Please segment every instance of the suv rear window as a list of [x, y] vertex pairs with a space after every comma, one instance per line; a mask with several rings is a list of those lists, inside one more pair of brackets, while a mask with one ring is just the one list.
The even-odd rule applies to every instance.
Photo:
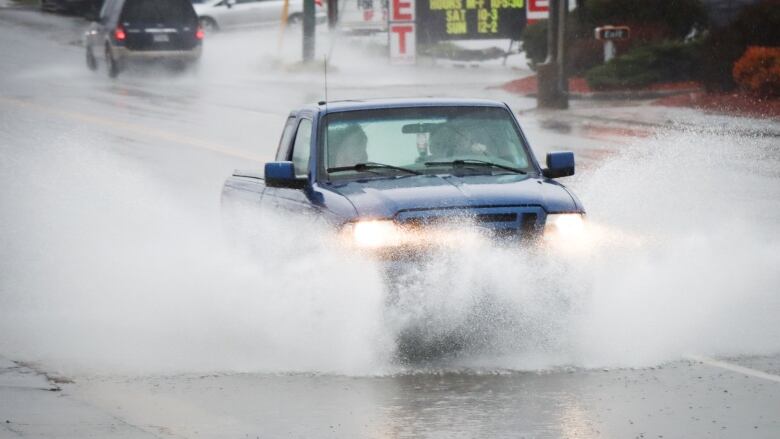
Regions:
[[122, 15], [122, 22], [148, 23], [172, 25], [194, 24], [197, 20], [194, 10], [189, 0], [128, 0], [125, 5]]

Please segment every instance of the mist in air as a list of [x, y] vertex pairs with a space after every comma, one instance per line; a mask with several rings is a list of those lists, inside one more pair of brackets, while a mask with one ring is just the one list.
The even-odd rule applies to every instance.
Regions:
[[[304, 372], [368, 375], [434, 370], [541, 370], [564, 367], [644, 367], [676, 360], [685, 355], [752, 355], [780, 351], [780, 329], [775, 320], [780, 308], [776, 292], [780, 262], [778, 152], [771, 139], [672, 132], [637, 141], [569, 183], [587, 206], [591, 240], [559, 251], [511, 249], [482, 242], [437, 257], [401, 292], [398, 304], [386, 306], [386, 288], [377, 263], [351, 254], [329, 238], [333, 232], [316, 222], [259, 213], [248, 231], [256, 238], [256, 252], [239, 251], [225, 240], [215, 193], [211, 207], [197, 208], [181, 200], [199, 196], [149, 173], [125, 157], [67, 141], [56, 150], [40, 149], [3, 160], [0, 185], [3, 198], [0, 305], [0, 347], [9, 355], [72, 373], [167, 373], [203, 371]], [[399, 361], [398, 340], [411, 337], [433, 353], [410, 361]]]
[[[775, 139], [672, 130], [631, 142], [616, 153], [564, 182], [581, 198], [588, 212], [589, 240], [561, 249], [509, 248], [482, 241], [433, 257], [400, 290], [397, 304], [387, 306], [387, 288], [378, 263], [347, 251], [331, 238], [333, 231], [316, 221], [259, 212], [245, 227], [251, 239], [238, 249], [227, 241], [219, 211], [219, 186], [232, 168], [216, 168], [206, 155], [181, 164], [174, 148], [157, 150], [162, 165], [149, 166], [142, 150], [135, 151], [131, 140], [99, 135], [62, 123], [53, 123], [18, 149], [4, 144], [0, 172], [0, 350], [10, 358], [42, 363], [49, 369], [70, 373], [302, 372], [373, 375], [449, 370], [488, 371], [655, 366], [689, 355], [755, 355], [780, 352], [780, 296], [776, 293], [780, 278], [780, 154]], [[24, 81], [59, 81], [66, 77], [115, 91], [120, 106], [143, 87], [188, 102], [203, 100], [254, 109], [251, 123], [236, 118], [229, 105], [219, 114], [198, 114], [192, 117], [224, 144], [241, 144], [251, 132], [251, 145], [277, 138], [287, 109], [324, 98], [324, 72], [296, 66], [300, 37], [293, 29], [279, 40], [277, 32], [226, 33], [207, 39], [201, 71], [191, 75], [130, 71], [117, 83], [91, 78], [81, 64], [25, 73]], [[372, 55], [370, 40], [363, 48], [319, 35], [318, 57], [329, 56], [329, 98], [353, 98], [357, 90], [406, 96], [430, 94], [475, 78], [465, 71], [386, 66], [380, 53]], [[155, 171], [162, 166], [203, 170], [205, 184], [173, 184], [176, 179]], [[22, 138], [11, 124], [0, 121], [7, 139]], [[398, 354], [398, 346], [414, 346], [414, 356]], [[271, 159], [271, 148], [250, 154]], [[480, 78], [515, 75], [485, 71]], [[162, 125], [176, 114], [158, 113]]]

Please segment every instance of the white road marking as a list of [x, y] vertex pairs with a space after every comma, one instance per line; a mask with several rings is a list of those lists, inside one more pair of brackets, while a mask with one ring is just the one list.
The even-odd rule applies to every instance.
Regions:
[[687, 359], [697, 361], [710, 366], [732, 371], [757, 378], [763, 379], [775, 382], [780, 383], [780, 376], [731, 363], [726, 362], [703, 356], [694, 355], [690, 355], [685, 357]]
[[131, 133], [153, 139], [173, 142], [224, 155], [256, 162], [264, 161], [262, 157], [203, 140], [163, 130], [155, 129], [134, 123], [118, 121], [104, 117], [73, 111], [61, 109], [47, 105], [40, 104], [21, 99], [0, 96], [0, 103], [4, 103], [70, 119], [94, 125], [102, 126]]

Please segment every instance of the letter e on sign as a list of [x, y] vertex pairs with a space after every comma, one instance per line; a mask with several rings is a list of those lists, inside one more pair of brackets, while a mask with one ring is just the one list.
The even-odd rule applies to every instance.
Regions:
[[415, 44], [416, 44], [415, 23], [391, 23], [389, 28], [390, 48], [391, 60], [393, 64], [411, 64], [415, 62], [416, 50]]
[[400, 21], [415, 21], [415, 0], [391, 0], [391, 15], [390, 20], [391, 22]]

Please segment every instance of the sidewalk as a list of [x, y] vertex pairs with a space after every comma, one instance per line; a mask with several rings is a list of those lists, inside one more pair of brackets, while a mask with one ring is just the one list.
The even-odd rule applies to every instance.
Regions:
[[570, 102], [570, 108], [566, 110], [531, 109], [519, 112], [523, 114], [532, 113], [542, 117], [554, 117], [557, 121], [578, 122], [590, 122], [610, 126], [653, 131], [661, 129], [668, 130], [704, 132], [712, 134], [769, 137], [780, 137], [780, 121], [729, 115], [713, 114], [690, 108], [653, 105], [651, 100], [620, 100], [600, 101], [577, 100]]
[[[652, 128], [696, 130], [725, 134], [739, 134], [780, 137], [780, 118], [776, 117], [775, 102], [752, 102], [750, 97], [737, 93], [707, 94], [700, 84], [693, 82], [661, 83], [634, 90], [593, 91], [583, 78], [570, 78], [569, 83], [570, 108], [564, 111], [532, 110], [541, 114], [555, 114], [560, 118], [576, 119]], [[499, 88], [513, 95], [536, 99], [538, 86], [537, 76], [533, 74], [502, 84]], [[754, 105], [757, 111], [746, 111], [746, 106]], [[698, 101], [702, 101], [700, 105], [695, 105]]]

